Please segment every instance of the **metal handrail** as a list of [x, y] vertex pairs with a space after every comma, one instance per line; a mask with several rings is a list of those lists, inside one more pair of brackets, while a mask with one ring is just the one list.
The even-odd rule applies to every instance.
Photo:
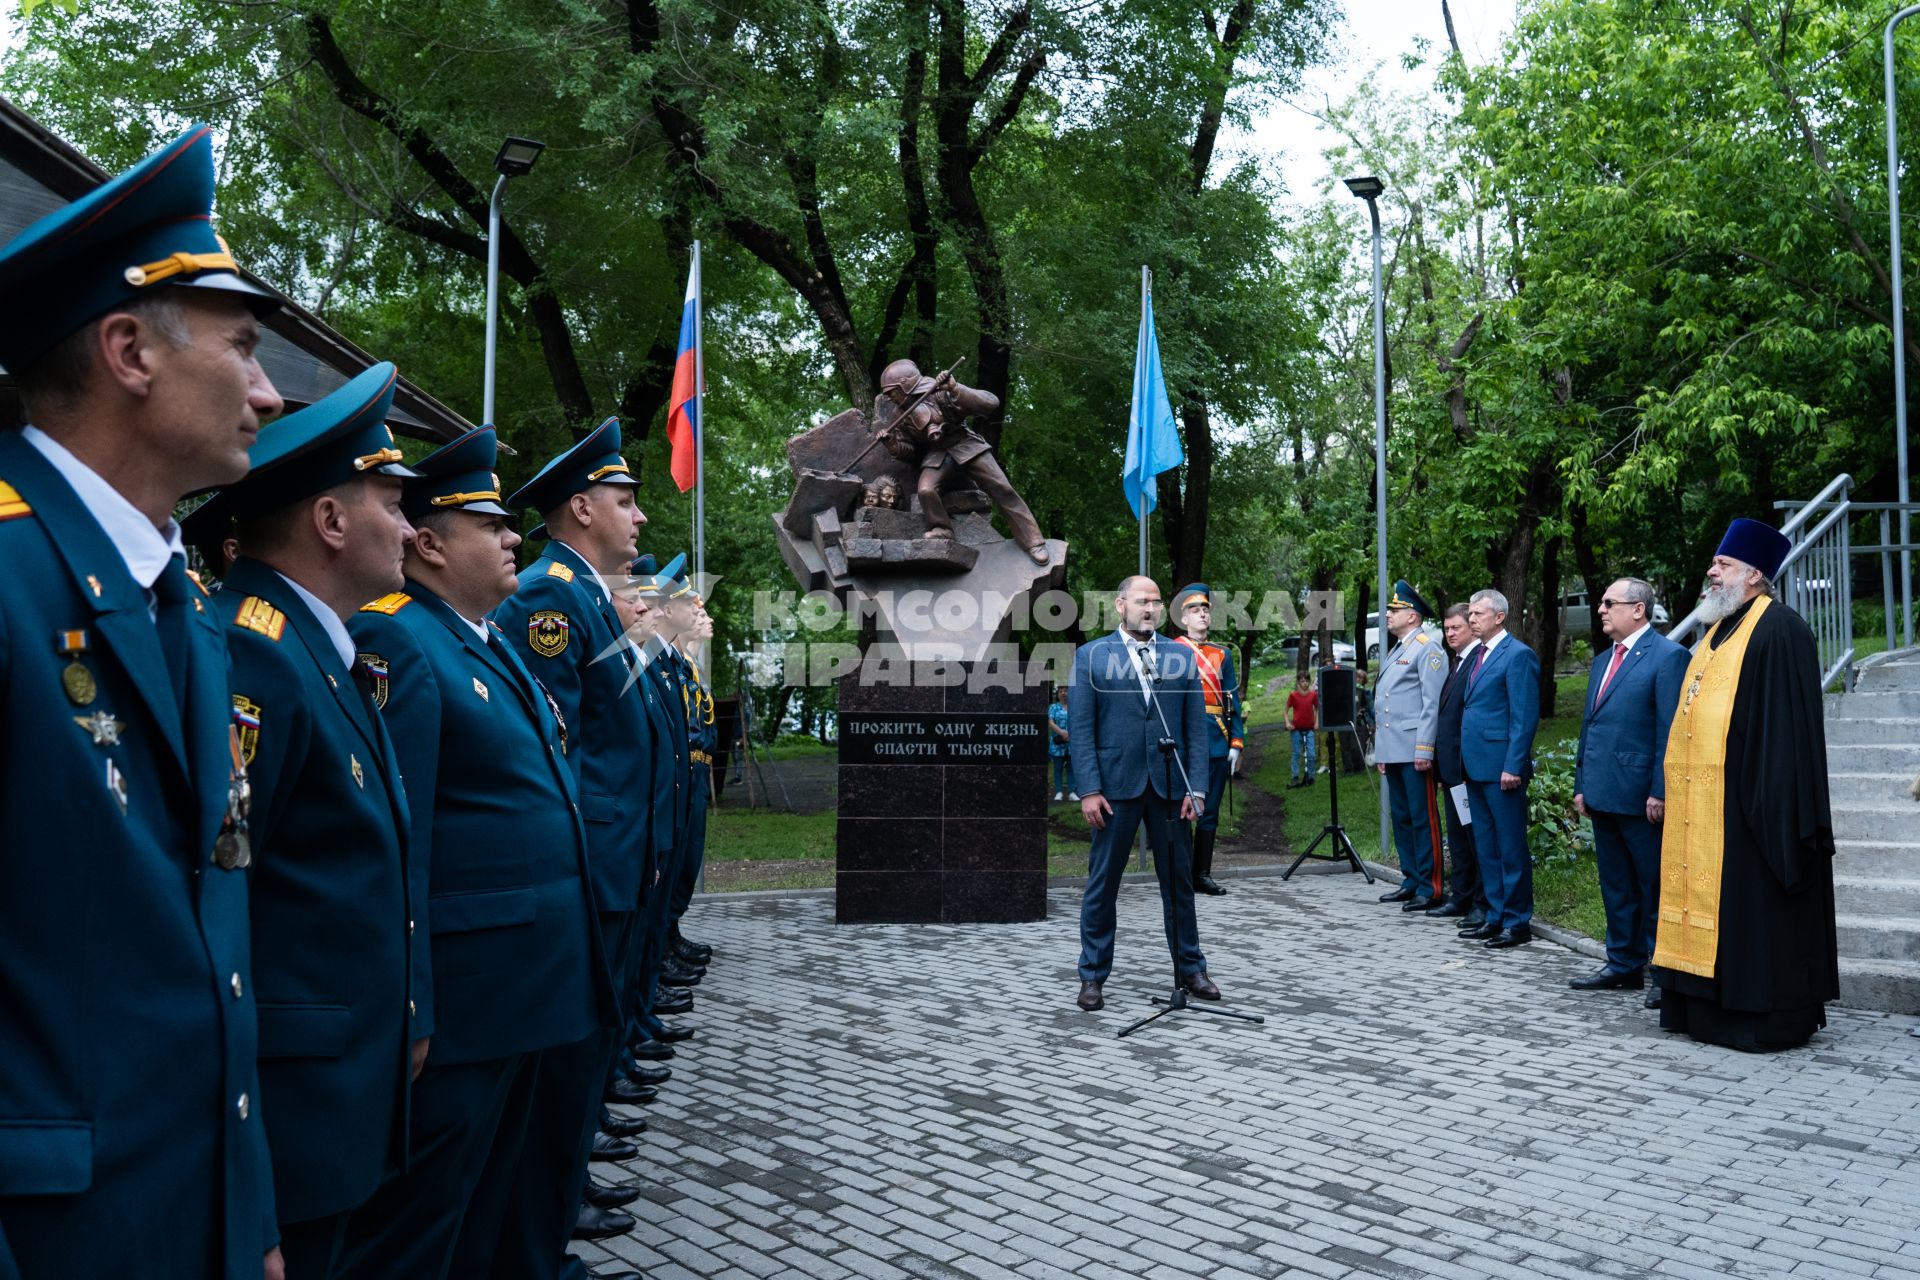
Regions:
[[[1815, 548], [1820, 538], [1838, 522], [1845, 536], [1845, 520], [1851, 509], [1850, 491], [1853, 481], [1849, 473], [1840, 473], [1812, 499], [1803, 504], [1780, 528], [1791, 538], [1824, 507], [1831, 506], [1809, 534], [1797, 538], [1773, 579], [1777, 585], [1787, 584], [1789, 571], [1808, 553]], [[1702, 607], [1698, 605], [1667, 631], [1668, 638], [1691, 646], [1696, 633], [1704, 634]], [[1850, 644], [1823, 677], [1823, 687], [1850, 664], [1853, 651]], [[1837, 577], [1844, 595], [1850, 596], [1850, 585], [1843, 552]], [[1851, 614], [1848, 606], [1842, 614]]]

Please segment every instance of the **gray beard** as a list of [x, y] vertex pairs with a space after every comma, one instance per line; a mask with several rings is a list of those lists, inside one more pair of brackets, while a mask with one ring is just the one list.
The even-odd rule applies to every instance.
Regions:
[[1745, 590], [1741, 584], [1727, 583], [1717, 587], [1709, 586], [1698, 605], [1704, 625], [1711, 626], [1731, 615], [1746, 601]]

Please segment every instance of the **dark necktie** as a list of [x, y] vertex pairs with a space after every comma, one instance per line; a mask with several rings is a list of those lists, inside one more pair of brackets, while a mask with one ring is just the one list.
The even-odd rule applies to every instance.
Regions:
[[1489, 651], [1487, 647], [1483, 645], [1480, 650], [1469, 676], [1469, 685], [1476, 684], [1481, 668], [1486, 660]]
[[156, 605], [156, 625], [183, 726], [187, 717], [187, 683], [191, 646], [190, 638], [192, 586], [187, 576], [184, 558], [176, 555], [171, 557], [153, 586]]

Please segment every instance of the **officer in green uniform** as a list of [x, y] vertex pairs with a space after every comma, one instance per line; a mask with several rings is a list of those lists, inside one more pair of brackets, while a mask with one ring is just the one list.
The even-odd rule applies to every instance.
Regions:
[[363, 603], [400, 587], [402, 553], [412, 533], [400, 509], [402, 481], [411, 476], [385, 422], [397, 376], [393, 364], [381, 362], [321, 400], [262, 429], [246, 479], [221, 491], [234, 516], [240, 551], [217, 602], [231, 655], [232, 708], [254, 789], [251, 823], [254, 966], [260, 1013], [259, 1055], [283, 1252], [293, 1280], [334, 1276], [349, 1217], [406, 1158], [408, 1083], [428, 1048], [408, 979], [413, 921], [407, 866], [410, 817], [392, 743], [374, 705], [375, 679], [359, 661], [345, 624]]
[[[364, 605], [349, 625], [396, 748], [412, 819], [408, 849], [414, 882], [416, 1033], [432, 1035], [428, 1059], [411, 1095], [411, 1168], [393, 1174], [350, 1222], [345, 1269], [348, 1275], [395, 1278], [485, 1274], [528, 1145], [541, 1161], [571, 1157], [578, 1134], [527, 1126], [542, 1053], [574, 1046], [616, 1024], [617, 1007], [598, 933], [576, 786], [552, 706], [518, 657], [484, 618], [518, 588], [513, 550], [520, 542], [497, 488], [495, 432], [481, 427], [417, 463], [420, 478], [406, 482], [402, 509], [416, 533], [407, 554], [405, 589]], [[593, 1102], [593, 1081], [579, 1079], [574, 1111], [582, 1115]], [[563, 1219], [548, 1228], [556, 1235], [573, 1224]]]
[[256, 1010], [247, 916], [248, 781], [235, 748], [224, 646], [211, 602], [189, 579], [173, 510], [183, 495], [245, 475], [248, 443], [282, 402], [255, 357], [259, 315], [278, 303], [243, 280], [209, 220], [215, 181], [209, 131], [198, 125], [122, 175], [35, 223], [0, 250], [0, 354], [34, 426], [0, 436], [0, 816], [0, 1277], [46, 1280], [110, 1274], [154, 1280], [256, 1280], [281, 1274], [256, 1064]]

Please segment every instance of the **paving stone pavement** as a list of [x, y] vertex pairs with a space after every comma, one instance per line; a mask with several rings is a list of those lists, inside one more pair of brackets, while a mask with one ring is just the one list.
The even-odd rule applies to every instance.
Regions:
[[1150, 882], [1123, 889], [1117, 964], [1101, 1014], [1075, 1009], [1078, 890], [1053, 890], [1046, 921], [1022, 926], [834, 926], [830, 897], [739, 898], [698, 903], [687, 928], [717, 952], [688, 1024], [696, 1026], [626, 1174], [644, 1186], [635, 1233], [578, 1251], [596, 1267], [636, 1266], [654, 1280], [700, 1277], [1224, 1277], [1897, 1277], [1920, 1276], [1920, 1042], [1907, 1034], [1915, 1019], [1837, 1009], [1807, 1049], [1762, 1058], [1721, 1051], [1660, 1032], [1635, 994], [1570, 992], [1565, 983], [1594, 963], [1548, 943], [1492, 954], [1455, 941], [1452, 928], [1380, 906], [1357, 875], [1236, 879], [1229, 897], [1200, 900], [1203, 944], [1230, 1006], [1267, 1015], [1260, 1027], [1189, 1013], [1164, 1018], [1125, 1041], [1113, 1036], [1165, 986], [1159, 900]]

